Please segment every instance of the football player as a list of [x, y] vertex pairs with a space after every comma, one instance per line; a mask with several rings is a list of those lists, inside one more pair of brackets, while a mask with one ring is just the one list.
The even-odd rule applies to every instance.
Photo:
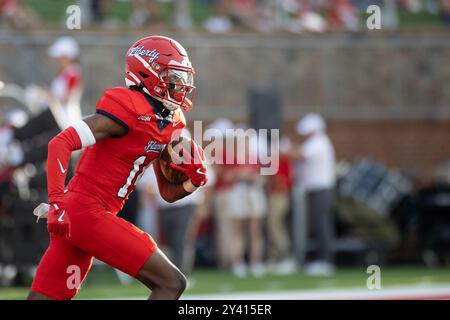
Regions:
[[[116, 216], [146, 168], [153, 164], [161, 196], [168, 202], [174, 202], [190, 194], [207, 182], [203, 151], [196, 143], [191, 140], [191, 149], [187, 152], [200, 161], [190, 161], [179, 164], [171, 163], [172, 167], [185, 173], [189, 179], [180, 184], [171, 184], [163, 175], [157, 158], [177, 130], [181, 130], [186, 124], [183, 112], [192, 108], [193, 79], [194, 71], [185, 49], [175, 40], [160, 36], [150, 36], [137, 41], [128, 51], [126, 57], [126, 87], [107, 89], [97, 104], [95, 113], [75, 123], [52, 139], [48, 144], [47, 175], [49, 205], [43, 203], [34, 210], [37, 217], [47, 217], [47, 225], [50, 236], [50, 243], [37, 269], [28, 299], [72, 299], [91, 267], [94, 257], [136, 278], [151, 290], [150, 299], [178, 299], [186, 286], [186, 278], [180, 271], [158, 248], [152, 237], [135, 226]], [[75, 172], [66, 189], [64, 185], [71, 152], [85, 147]]]

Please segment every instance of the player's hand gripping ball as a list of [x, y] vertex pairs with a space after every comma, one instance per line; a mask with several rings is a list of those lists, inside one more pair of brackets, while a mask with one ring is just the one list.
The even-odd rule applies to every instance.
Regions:
[[182, 157], [180, 150], [182, 146], [189, 147], [190, 143], [186, 138], [180, 136], [180, 138], [173, 140], [167, 144], [163, 150], [160, 155], [160, 167], [162, 172], [164, 176], [170, 183], [177, 184], [181, 183], [189, 179], [185, 172], [177, 170], [172, 168], [170, 164], [174, 161], [176, 156], [174, 151], [179, 151], [178, 156]]
[[172, 140], [160, 154], [160, 166], [163, 174], [169, 182], [178, 184], [190, 179], [194, 186], [198, 187], [207, 183], [207, 178], [204, 154], [203, 149], [191, 139], [182, 136], [173, 140]]

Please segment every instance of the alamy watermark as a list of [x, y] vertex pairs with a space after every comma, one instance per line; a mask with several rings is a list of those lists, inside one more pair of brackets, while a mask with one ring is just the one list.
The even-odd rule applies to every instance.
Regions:
[[366, 21], [366, 25], [369, 30], [380, 30], [381, 28], [381, 8], [377, 5], [371, 5], [367, 7], [366, 13], [370, 15], [369, 16]]
[[[280, 145], [280, 138], [279, 129], [261, 129], [257, 130], [252, 128], [246, 129], [228, 129], [222, 130], [211, 128], [204, 130], [202, 121], [194, 121], [194, 125], [192, 135], [192, 139], [204, 150], [205, 160], [207, 165], [260, 165], [260, 175], [275, 175], [278, 171], [279, 167]], [[183, 146], [180, 144], [173, 146], [172, 160], [175, 164], [190, 163], [200, 164], [203, 160], [191, 150], [185, 150], [191, 146]], [[172, 140], [177, 140], [178, 137], [183, 135], [183, 130], [176, 130], [172, 136]], [[180, 154], [182, 150], [195, 156], [191, 158], [175, 156]]]
[[73, 290], [75, 289], [78, 290], [81, 284], [81, 270], [79, 266], [77, 265], [69, 265], [66, 270], [66, 273], [69, 275], [66, 281], [66, 285], [68, 289]]
[[67, 29], [72, 30], [80, 30], [82, 22], [81, 21], [81, 10], [80, 6], [76, 5], [71, 5], [66, 8], [67, 19], [66, 17], [66, 25]]
[[377, 265], [370, 265], [369, 267], [368, 265], [366, 272], [369, 276], [367, 279], [366, 283], [367, 289], [372, 290], [380, 290], [381, 288], [381, 268]]

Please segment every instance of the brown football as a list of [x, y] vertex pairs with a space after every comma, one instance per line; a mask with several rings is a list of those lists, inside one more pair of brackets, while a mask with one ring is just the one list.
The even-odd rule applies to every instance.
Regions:
[[[160, 167], [162, 172], [165, 177], [170, 183], [177, 184], [181, 183], [189, 179], [186, 174], [178, 170], [172, 168], [170, 165], [173, 161], [174, 150], [172, 149], [180, 143], [185, 146], [188, 151], [190, 147], [190, 141], [184, 137], [180, 137], [168, 143], [161, 153], [160, 156]], [[178, 155], [182, 158], [182, 153]]]

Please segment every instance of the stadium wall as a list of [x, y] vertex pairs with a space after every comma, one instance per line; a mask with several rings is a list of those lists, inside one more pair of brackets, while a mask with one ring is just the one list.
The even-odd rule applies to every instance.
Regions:
[[[369, 158], [377, 161], [392, 169], [396, 169], [410, 177], [419, 185], [428, 185], [435, 177], [437, 168], [446, 163], [450, 166], [450, 149], [448, 145], [448, 137], [450, 137], [450, 122], [446, 120], [359, 120], [355, 121], [341, 120], [333, 120], [328, 123], [328, 131], [336, 149], [336, 156], [338, 160], [352, 161], [358, 158]], [[294, 131], [294, 122], [290, 121], [286, 127], [286, 132], [292, 135]]]
[[[288, 133], [292, 134], [293, 123], [307, 111], [321, 112], [330, 122], [330, 133], [336, 145], [338, 158], [349, 159], [360, 156], [374, 157], [389, 166], [405, 168], [416, 173], [421, 180], [429, 180], [436, 165], [450, 157], [446, 142], [450, 132], [450, 39], [447, 34], [432, 33], [420, 38], [414, 33], [384, 33], [307, 36], [277, 35], [214, 35], [190, 34], [167, 34], [179, 40], [187, 47], [196, 70], [196, 84], [198, 91], [194, 108], [188, 115], [188, 119], [199, 119], [210, 121], [218, 117], [228, 117], [242, 122], [248, 115], [248, 91], [256, 85], [279, 89], [282, 95], [283, 117], [287, 122]], [[84, 69], [85, 89], [82, 105], [85, 114], [92, 111], [104, 88], [123, 84], [123, 56], [132, 42], [146, 34], [140, 33], [103, 33], [85, 31], [71, 33], [80, 43], [82, 50], [81, 63]], [[48, 84], [56, 70], [46, 55], [46, 49], [59, 34], [47, 32], [0, 32], [0, 79], [6, 82], [14, 82], [24, 86], [33, 83]]]

